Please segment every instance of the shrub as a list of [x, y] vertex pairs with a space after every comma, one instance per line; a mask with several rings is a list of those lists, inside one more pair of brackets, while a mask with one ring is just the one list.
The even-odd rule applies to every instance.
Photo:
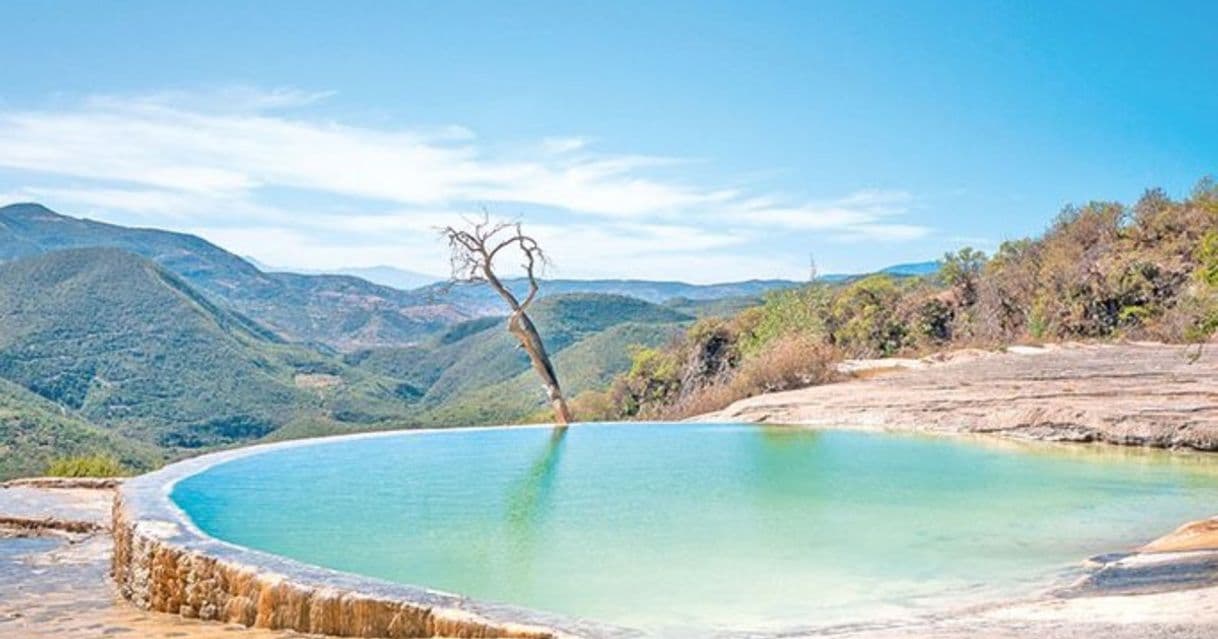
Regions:
[[957, 292], [963, 305], [971, 305], [976, 302], [979, 281], [987, 260], [985, 253], [969, 247], [964, 247], [953, 253], [947, 253], [941, 261], [939, 275], [942, 281]]
[[747, 311], [737, 317], [736, 325], [741, 334], [739, 351], [746, 356], [757, 353], [772, 340], [791, 334], [822, 335], [826, 334], [826, 320], [832, 299], [832, 292], [829, 286], [822, 284], [814, 284], [803, 288], [782, 290], [769, 293], [761, 307]]
[[834, 349], [819, 339], [797, 334], [782, 337], [773, 341], [760, 353], [743, 361], [730, 378], [698, 388], [671, 405], [663, 407], [656, 415], [666, 419], [680, 419], [721, 409], [738, 400], [764, 393], [786, 390], [827, 382], [836, 376], [835, 363], [840, 359]]
[[742, 397], [796, 388], [825, 382], [832, 378], [835, 372], [834, 364], [839, 360], [833, 348], [821, 341], [806, 335], [795, 334], [783, 337], [773, 341], [765, 350], [744, 362], [731, 380], [730, 385]]
[[903, 296], [903, 291], [892, 278], [884, 275], [875, 275], [863, 279], [850, 285], [834, 299], [831, 312], [831, 336], [837, 346], [848, 353], [864, 356], [878, 355], [887, 356], [897, 353], [907, 345], [908, 327], [898, 316], [897, 310]]
[[931, 297], [917, 305], [915, 331], [920, 338], [934, 345], [942, 344], [951, 340], [952, 336], [952, 324], [954, 317], [953, 309], [947, 302], [938, 297]]
[[46, 471], [47, 476], [62, 477], [107, 477], [124, 476], [129, 474], [128, 470], [113, 456], [99, 454], [59, 458], [52, 461]]
[[1201, 239], [1195, 251], [1195, 259], [1197, 263], [1196, 278], [1206, 286], [1218, 287], [1218, 230], [1209, 230]]
[[[613, 400], [613, 394], [608, 391], [601, 391], [589, 389], [582, 392], [575, 396], [570, 402], [571, 411], [579, 421], [609, 421], [619, 418], [616, 405]], [[548, 407], [540, 416], [543, 422], [551, 417]]]

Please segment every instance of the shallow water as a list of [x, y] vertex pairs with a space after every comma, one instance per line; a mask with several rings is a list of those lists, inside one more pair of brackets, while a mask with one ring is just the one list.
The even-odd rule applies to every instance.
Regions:
[[277, 450], [223, 463], [179, 483], [171, 496], [205, 532], [218, 538], [322, 566], [643, 629], [654, 635], [693, 636], [720, 631], [775, 631], [914, 614], [991, 598], [1031, 593], [1069, 572], [1089, 555], [1132, 548], [1190, 519], [1212, 515], [1218, 488], [1217, 466], [1205, 457], [1087, 446], [1017, 445], [1002, 442], [769, 426], [684, 424], [680, 425], [587, 425], [570, 428], [561, 438], [542, 428], [454, 430], [341, 441]]

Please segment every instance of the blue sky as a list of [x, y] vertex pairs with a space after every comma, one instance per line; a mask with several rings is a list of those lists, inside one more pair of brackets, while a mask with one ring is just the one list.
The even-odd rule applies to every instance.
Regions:
[[445, 252], [432, 229], [485, 206], [497, 215], [521, 218], [552, 250], [556, 276], [714, 280], [805, 276], [810, 251], [824, 271], [861, 271], [897, 262], [930, 259], [967, 243], [991, 251], [1001, 240], [1039, 232], [1064, 204], [1095, 199], [1133, 200], [1150, 185], [1184, 196], [1199, 177], [1218, 172], [1218, 3], [927, 2], [260, 3], [50, 3], [10, 1], [0, 5], [5, 64], [0, 69], [0, 201], [39, 200], [68, 214], [193, 232], [267, 264], [321, 269], [384, 264], [443, 275]]

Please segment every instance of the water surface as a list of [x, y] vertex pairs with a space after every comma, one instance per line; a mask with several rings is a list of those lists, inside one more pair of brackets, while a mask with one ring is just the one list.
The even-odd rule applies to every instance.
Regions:
[[1218, 478], [1214, 465], [1205, 457], [1087, 446], [1015, 445], [1000, 442], [767, 426], [765, 425], [589, 425], [570, 428], [561, 438], [544, 428], [454, 430], [335, 441], [272, 451], [224, 463], [180, 482], [171, 496], [205, 532], [220, 539], [335, 569], [635, 627], [659, 636], [697, 636], [719, 631], [773, 631], [906, 615], [993, 597], [1032, 593], [1074, 569], [1085, 556], [1133, 547], [1188, 520], [1213, 514]]

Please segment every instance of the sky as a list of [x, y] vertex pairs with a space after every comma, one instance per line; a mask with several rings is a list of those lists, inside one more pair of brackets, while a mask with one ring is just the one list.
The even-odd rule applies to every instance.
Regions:
[[0, 203], [38, 201], [68, 215], [193, 233], [267, 265], [320, 270], [387, 265], [443, 277], [448, 261], [436, 228], [481, 215], [520, 220], [551, 253], [551, 277], [679, 279], [694, 282], [807, 276], [811, 255], [822, 273], [867, 271], [895, 263], [928, 260], [967, 244], [991, 252], [1001, 241], [1039, 233], [1065, 204], [1097, 200], [1133, 201], [1149, 186], [1183, 197], [1202, 176], [1218, 174], [1218, 2], [517, 2], [153, 2], [6, 2], [0, 4], [0, 54]]

